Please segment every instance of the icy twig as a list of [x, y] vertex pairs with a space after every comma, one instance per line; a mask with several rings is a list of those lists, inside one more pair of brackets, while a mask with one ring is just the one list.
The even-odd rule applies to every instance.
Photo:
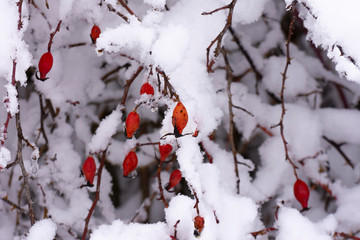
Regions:
[[135, 14], [123, 0], [118, 0], [118, 4], [119, 2], [130, 14], [134, 16], [141, 22], [140, 18], [135, 15]]
[[124, 15], [115, 9], [112, 5], [108, 3], [106, 6], [108, 7], [108, 10], [115, 13], [119, 16], [125, 21], [128, 23], [129, 23], [129, 19]]

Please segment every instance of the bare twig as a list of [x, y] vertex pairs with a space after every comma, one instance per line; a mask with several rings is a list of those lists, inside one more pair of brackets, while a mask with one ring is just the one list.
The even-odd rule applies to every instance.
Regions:
[[169, 207], [168, 206], [168, 204], [165, 199], [163, 191], [162, 183], [161, 178], [161, 174], [160, 176], [161, 172], [162, 163], [163, 162], [159, 161], [158, 165], [157, 176], [158, 180], [159, 196], [160, 194], [159, 200], [161, 200], [164, 204], [165, 208]]
[[288, 147], [288, 143], [285, 138], [284, 127], [284, 117], [286, 112], [284, 96], [285, 88], [285, 84], [287, 77], [287, 73], [290, 63], [291, 65], [290, 48], [290, 42], [293, 31], [295, 19], [293, 12], [295, 8], [296, 1], [295, 0], [291, 6], [291, 11], [292, 15], [291, 20], [289, 27], [289, 30], [286, 43], [286, 62], [285, 67], [283, 73], [281, 73], [282, 77], [282, 85], [280, 94], [281, 106], [282, 109], [280, 121], [277, 125], [273, 126], [274, 127], [280, 126], [280, 134], [283, 142], [285, 153], [285, 158], [292, 166], [296, 179], [298, 179], [298, 176], [296, 170], [297, 167], [291, 159], [289, 153]]
[[28, 213], [29, 215], [28, 211], [25, 210], [15, 203], [13, 201], [9, 200], [7, 196], [4, 197], [0, 199], [10, 205], [13, 209], [17, 209], [18, 210], [22, 213], [27, 215]]
[[117, 72], [123, 68], [128, 69], [131, 65], [130, 63], [126, 63], [126, 64], [119, 66], [118, 66], [114, 69], [102, 76], [101, 79], [103, 81], [105, 81], [108, 77]]
[[[220, 53], [222, 40], [226, 32], [229, 28], [231, 26], [232, 20], [233, 10], [237, 0], [232, 0], [229, 4], [223, 7], [214, 10], [214, 11], [207, 13], [202, 13], [202, 15], [206, 15], [211, 14], [220, 10], [226, 9], [230, 9], [227, 18], [226, 23], [224, 27], [220, 33], [217, 36], [210, 44], [207, 48], [206, 50], [207, 64], [207, 69], [208, 73], [213, 72], [212, 67], [213, 66], [215, 62], [215, 58], [217, 58]], [[210, 60], [210, 51], [211, 47], [217, 42], [216, 49], [215, 47], [214, 54], [214, 58]]]
[[35, 216], [33, 208], [33, 203], [31, 198], [29, 181], [28, 180], [28, 174], [26, 171], [25, 166], [23, 161], [22, 150], [22, 141], [23, 137], [21, 124], [20, 119], [20, 107], [19, 105], [19, 110], [17, 114], [15, 115], [17, 134], [18, 139], [17, 150], [17, 161], [19, 164], [22, 172], [25, 189], [25, 197], [26, 197], [29, 209], [29, 215], [31, 224], [32, 226], [35, 222]]
[[254, 117], [254, 114], [253, 114], [246, 109], [242, 107], [234, 105], [233, 103], [232, 106], [233, 107], [239, 109], [243, 111], [253, 117]]
[[134, 16], [141, 22], [140, 18], [135, 15], [135, 14], [123, 0], [118, 0], [118, 4], [119, 2], [130, 14]]
[[88, 225], [90, 221], [92, 215], [95, 209], [96, 205], [100, 198], [100, 193], [101, 177], [103, 168], [105, 163], [106, 157], [106, 153], [107, 149], [105, 149], [102, 154], [102, 156], [99, 168], [97, 172], [97, 181], [95, 197], [93, 201], [93, 203], [85, 220], [85, 225], [82, 237], [82, 240], [85, 240], [86, 238], [87, 233], [88, 229]]
[[269, 232], [276, 231], [277, 229], [273, 227], [269, 227], [271, 228], [266, 228], [256, 232], [253, 232], [251, 233], [254, 238], [255, 238], [256, 240], [257, 236], [262, 235], [264, 235], [268, 233]]
[[[175, 97], [176, 101], [180, 101], [180, 99], [174, 88], [170, 82], [169, 77], [165, 74], [166, 73], [158, 68], [156, 68], [156, 71], [163, 77], [164, 81], [164, 87], [163, 94], [166, 96], [169, 90], [170, 98]], [[159, 77], [158, 75], [158, 79], [159, 81]]]
[[170, 236], [172, 240], [177, 240], [177, 226], [180, 222], [180, 220], [177, 220], [175, 224], [174, 225], [174, 234]]
[[58, 24], [55, 30], [53, 31], [55, 32], [50, 33], [50, 37], [48, 45], [48, 52], [51, 52], [51, 48], [53, 41], [53, 39], [55, 35], [59, 30], [60, 32], [60, 28], [62, 21], [61, 19], [58, 23]]
[[108, 3], [106, 6], [108, 7], [108, 10], [115, 13], [119, 16], [125, 21], [128, 23], [129, 23], [129, 19], [124, 15], [115, 9], [112, 5]]
[[350, 159], [341, 148], [341, 146], [344, 144], [339, 144], [332, 140], [331, 140], [325, 136], [323, 136], [324, 141], [325, 140], [333, 146], [339, 153], [344, 159], [347, 164], [353, 169], [354, 169], [354, 165]]
[[44, 18], [48, 25], [49, 29], [52, 29], [52, 27], [46, 16], [44, 12], [40, 10], [36, 3], [32, 0], [31, 3], [40, 13], [43, 18]]
[[130, 87], [133, 82], [143, 69], [143, 66], [140, 66], [137, 70], [132, 76], [129, 80], [127, 80], [125, 85], [124, 88], [124, 92], [121, 102], [121, 103], [124, 107], [127, 98], [128, 92], [130, 88]]
[[39, 91], [38, 95], [39, 93], [40, 109], [40, 131], [42, 134], [46, 144], [47, 147], [48, 143], [48, 140], [45, 129], [44, 125], [44, 121], [46, 117], [46, 116], [45, 112], [42, 98], [42, 95]]
[[222, 52], [223, 53], [224, 59], [226, 66], [227, 87], [228, 98], [229, 116], [229, 143], [230, 141], [232, 151], [234, 164], [236, 179], [236, 186], [237, 194], [241, 193], [240, 192], [240, 179], [239, 175], [237, 155], [237, 151], [234, 140], [234, 118], [233, 107], [231, 89], [232, 75], [232, 71], [227, 55], [225, 48]]
[[252, 71], [254, 72], [256, 80], [255, 88], [257, 95], [258, 93], [258, 86], [263, 77], [262, 75], [257, 68], [253, 60], [247, 51], [243, 46], [240, 41], [240, 40], [231, 26], [230, 25], [229, 30], [233, 38], [239, 49], [242, 53], [248, 62], [250, 66]]
[[349, 234], [342, 232], [335, 232], [334, 235], [334, 237], [338, 236], [351, 239], [354, 240], [360, 240], [360, 238], [352, 235], [350, 234]]

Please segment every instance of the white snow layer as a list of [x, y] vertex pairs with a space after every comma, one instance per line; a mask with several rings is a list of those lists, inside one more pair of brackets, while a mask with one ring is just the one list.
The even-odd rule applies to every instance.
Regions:
[[53, 240], [55, 236], [57, 227], [55, 223], [50, 219], [45, 219], [37, 221], [30, 229], [27, 239], [28, 240]]

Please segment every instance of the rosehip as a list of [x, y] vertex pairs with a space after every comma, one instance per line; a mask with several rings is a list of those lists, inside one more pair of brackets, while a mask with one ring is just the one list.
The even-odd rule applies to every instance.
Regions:
[[304, 209], [308, 208], [309, 191], [308, 187], [306, 183], [299, 179], [298, 178], [294, 185], [294, 192], [295, 198], [299, 201], [303, 208]]
[[180, 171], [180, 170], [177, 169], [175, 170], [171, 173], [169, 180], [169, 183], [167, 184], [165, 188], [169, 191], [170, 189], [174, 187], [181, 181], [182, 175]]
[[85, 177], [89, 184], [89, 185], [93, 185], [93, 183], [96, 171], [96, 165], [94, 160], [90, 155], [85, 161], [82, 168], [82, 171]]
[[159, 143], [160, 159], [160, 161], [165, 161], [165, 160], [169, 155], [171, 152], [173, 147], [171, 146], [173, 145], [168, 144], [162, 145]]
[[186, 127], [188, 120], [188, 116], [187, 111], [184, 105], [180, 102], [179, 102], [174, 109], [172, 119], [172, 123], [174, 127], [174, 131], [175, 135], [180, 134], [182, 134], [183, 129]]
[[125, 158], [123, 162], [123, 176], [127, 177], [130, 173], [136, 169], [138, 163], [138, 159], [136, 153], [134, 151], [130, 151]]
[[154, 88], [148, 83], [144, 83], [141, 88], [140, 90], [140, 94], [143, 95], [143, 94], [154, 95]]
[[51, 53], [49, 52], [45, 52], [41, 57], [38, 66], [40, 74], [40, 80], [46, 80], [46, 76], [51, 69], [53, 64], [53, 57]]
[[125, 124], [126, 130], [126, 134], [127, 138], [132, 138], [133, 134], [136, 132], [139, 127], [140, 123], [140, 118], [137, 112], [133, 111], [128, 114]]
[[195, 217], [194, 222], [195, 232], [193, 233], [197, 236], [199, 236], [201, 233], [204, 227], [204, 218], [198, 215], [198, 216]]
[[100, 28], [96, 25], [94, 25], [91, 30], [91, 32], [90, 36], [93, 43], [94, 44], [95, 44], [97, 39], [101, 33], [101, 32]]

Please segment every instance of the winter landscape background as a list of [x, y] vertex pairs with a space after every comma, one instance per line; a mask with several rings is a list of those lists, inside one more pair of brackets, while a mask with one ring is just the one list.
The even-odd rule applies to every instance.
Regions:
[[[360, 239], [360, 98], [359, 2], [355, 0], [231, 0], [0, 0], [0, 93], [4, 103], [0, 108], [0, 238], [21, 240], [84, 239], [96, 240], [129, 239], [187, 240], [192, 239], [252, 239], [303, 240]], [[126, 120], [130, 113], [139, 115], [139, 128], [136, 118]], [[150, 84], [147, 91], [141, 89], [144, 84]], [[301, 189], [293, 186], [302, 181]]]

